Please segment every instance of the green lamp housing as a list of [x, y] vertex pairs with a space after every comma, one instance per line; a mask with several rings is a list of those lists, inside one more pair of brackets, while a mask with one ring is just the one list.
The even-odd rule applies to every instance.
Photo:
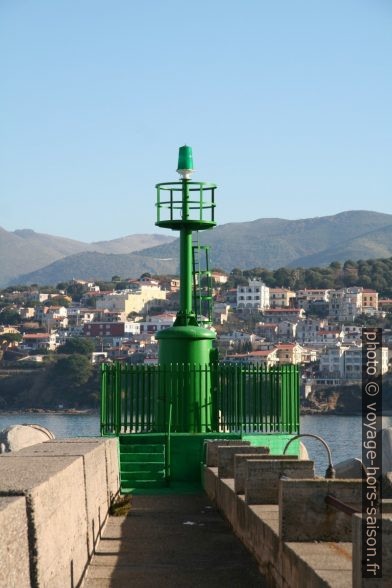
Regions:
[[190, 179], [191, 174], [194, 170], [192, 148], [189, 146], [185, 145], [179, 148], [179, 153], [177, 171], [180, 175], [182, 175], [184, 179]]

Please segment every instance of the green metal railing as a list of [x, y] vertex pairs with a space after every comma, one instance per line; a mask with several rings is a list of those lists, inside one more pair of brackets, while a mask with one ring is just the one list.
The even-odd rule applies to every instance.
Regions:
[[[230, 432], [299, 433], [299, 373], [297, 365], [284, 365], [270, 368], [254, 365], [215, 364], [203, 366], [188, 364], [152, 365], [115, 364], [102, 364], [101, 381], [101, 434], [152, 433], [166, 433], [187, 432], [187, 420], [190, 410], [201, 414], [199, 432]], [[193, 397], [199, 399], [192, 407], [188, 405], [188, 395], [183, 393], [190, 386], [195, 387], [196, 393]], [[208, 402], [204, 401], [203, 389], [208, 384], [211, 388]], [[212, 426], [207, 429], [205, 423], [211, 422]]]

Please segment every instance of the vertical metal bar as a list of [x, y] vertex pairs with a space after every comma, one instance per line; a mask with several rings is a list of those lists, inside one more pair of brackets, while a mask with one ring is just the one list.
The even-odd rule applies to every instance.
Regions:
[[[205, 411], [205, 415], [204, 424], [202, 427], [202, 432], [207, 432], [209, 421], [210, 421], [208, 413], [209, 407], [210, 397], [208, 377], [209, 375], [207, 369], [207, 364], [204, 364], [204, 395]], [[211, 379], [210, 382], [211, 384]]]
[[136, 403], [135, 410], [135, 432], [139, 432], [139, 405], [140, 383], [140, 368], [139, 364], [136, 364], [135, 369], [136, 367], [135, 380], [135, 399]]
[[106, 389], [106, 365], [101, 363], [101, 385], [100, 390], [101, 388], [100, 403], [100, 434], [103, 435], [106, 433], [106, 406], [105, 408], [107, 390]]
[[146, 385], [146, 367], [144, 364], [142, 367], [142, 405], [141, 409], [142, 413], [142, 432], [146, 432], [146, 420], [145, 407], [146, 401], [145, 403]]
[[157, 189], [157, 222], [160, 222], [160, 189], [158, 186]]

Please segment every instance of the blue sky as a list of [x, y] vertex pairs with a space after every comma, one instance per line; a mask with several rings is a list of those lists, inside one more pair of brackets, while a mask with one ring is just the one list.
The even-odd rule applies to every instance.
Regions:
[[193, 146], [197, 180], [214, 181], [219, 185], [217, 219], [221, 223], [268, 217], [300, 218], [330, 214], [349, 209], [368, 209], [392, 213], [392, 3], [388, 0], [199, 0], [193, 3], [174, 0], [0, 0], [0, 225], [8, 230], [27, 228], [89, 241], [113, 238], [137, 232], [154, 232], [155, 182], [176, 180], [177, 147], [185, 143]]

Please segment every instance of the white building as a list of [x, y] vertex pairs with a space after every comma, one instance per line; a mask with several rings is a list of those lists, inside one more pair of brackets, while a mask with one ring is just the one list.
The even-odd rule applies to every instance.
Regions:
[[256, 280], [249, 280], [248, 286], [237, 286], [237, 309], [252, 309], [261, 311], [269, 307], [269, 289], [262, 281]]
[[357, 287], [353, 287], [351, 288], [343, 288], [340, 290], [331, 290], [329, 300], [329, 304], [328, 313], [330, 318], [339, 321], [352, 321], [363, 312], [363, 288]]
[[328, 323], [326, 319], [319, 319], [307, 318], [304, 320], [299, 322], [297, 326], [296, 336], [297, 340], [303, 343], [313, 343], [316, 341], [319, 330], [323, 330], [327, 327]]
[[343, 342], [347, 344], [352, 343], [358, 343], [361, 341], [362, 333], [362, 327], [360, 326], [356, 326], [344, 325], [342, 326], [343, 334]]
[[41, 333], [27, 334], [23, 334], [23, 343], [19, 346], [23, 349], [30, 350], [42, 350], [53, 351], [57, 348], [58, 344], [58, 337], [56, 333]]
[[[361, 380], [362, 376], [362, 345], [346, 345], [338, 344], [334, 347], [327, 348], [324, 353], [320, 355], [320, 375], [329, 378], [351, 380]], [[381, 352], [381, 373], [384, 374], [388, 372], [388, 347], [382, 347]]]
[[326, 303], [330, 302], [329, 301], [331, 289], [301, 289], [297, 291], [297, 299], [298, 305], [308, 311], [311, 305], [315, 304]]
[[215, 322], [219, 324], [222, 324], [228, 320], [228, 316], [230, 308], [230, 305], [224, 302], [214, 302], [213, 307], [213, 317]]
[[147, 317], [146, 321], [142, 321], [136, 324], [140, 324], [140, 333], [145, 333], [145, 332], [154, 334], [155, 333], [173, 326], [176, 317], [176, 313], [163, 313], [161, 314]]

